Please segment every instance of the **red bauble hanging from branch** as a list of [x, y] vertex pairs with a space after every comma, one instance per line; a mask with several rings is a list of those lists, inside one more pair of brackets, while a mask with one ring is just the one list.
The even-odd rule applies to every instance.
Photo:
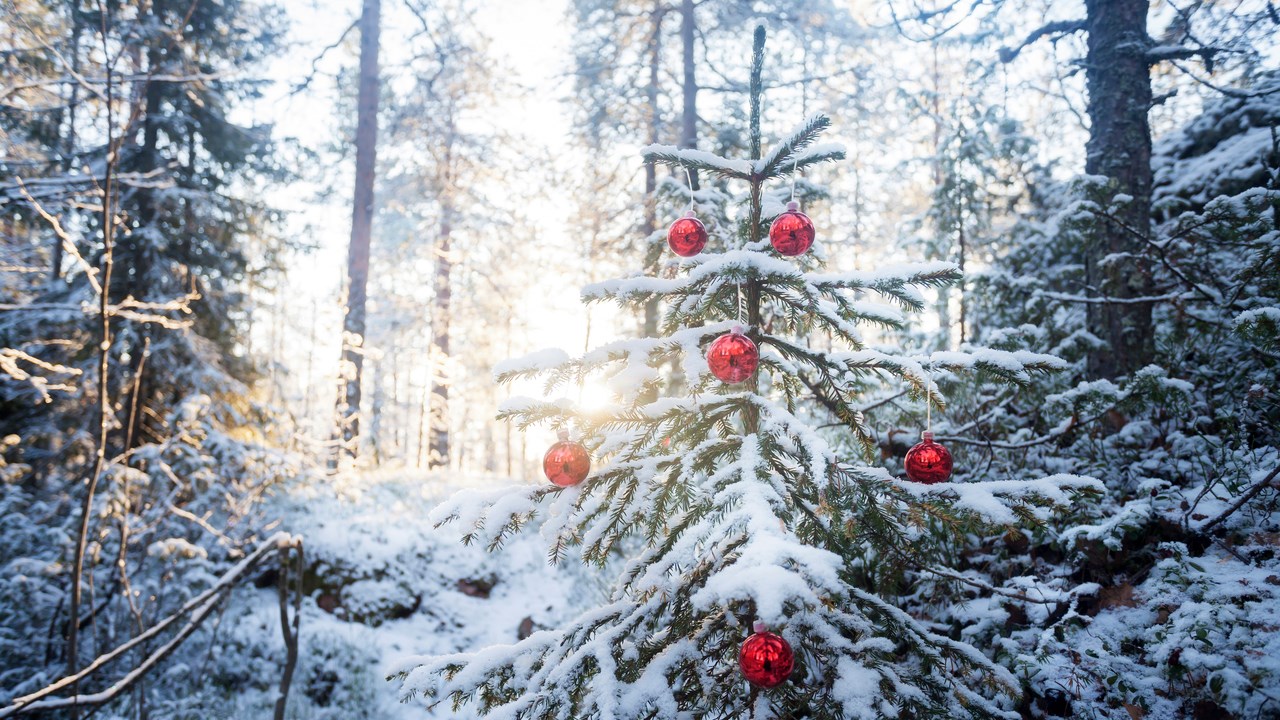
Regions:
[[806, 252], [811, 246], [815, 237], [815, 226], [808, 216], [799, 211], [798, 203], [793, 200], [787, 204], [787, 210], [775, 218], [769, 230], [771, 245], [783, 256], [797, 256]]
[[916, 482], [927, 484], [933, 484], [947, 481], [951, 476], [953, 465], [951, 453], [941, 444], [934, 442], [932, 432], [927, 431], [922, 434], [922, 441], [911, 448], [906, 454], [904, 465], [908, 478]]
[[671, 250], [677, 255], [684, 257], [691, 257], [700, 253], [707, 243], [708, 234], [702, 222], [695, 215], [691, 209], [685, 216], [675, 221], [670, 227], [667, 234], [668, 243]]
[[753, 684], [766, 689], [776, 687], [787, 680], [794, 668], [794, 653], [788, 642], [780, 636], [766, 630], [764, 623], [756, 622], [754, 626], [754, 633], [743, 642], [740, 650], [739, 659], [740, 668], [745, 678]]
[[713, 375], [723, 382], [731, 384], [741, 383], [754, 375], [759, 363], [759, 352], [756, 344], [742, 333], [741, 326], [735, 328], [729, 333], [721, 336], [712, 342], [707, 351], [706, 360]]
[[561, 431], [559, 435], [559, 441], [548, 450], [544, 457], [544, 471], [549, 480], [554, 484], [561, 487], [570, 487], [583, 481], [589, 473], [591, 464], [589, 453], [581, 444], [570, 440], [567, 432]]

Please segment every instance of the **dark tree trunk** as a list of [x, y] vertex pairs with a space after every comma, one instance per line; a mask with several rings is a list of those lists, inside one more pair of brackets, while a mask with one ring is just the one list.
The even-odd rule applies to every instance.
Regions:
[[[665, 11], [661, 2], [655, 2], [652, 18], [652, 30], [649, 46], [649, 79], [646, 91], [646, 97], [649, 113], [649, 132], [648, 143], [653, 144], [659, 142], [660, 115], [658, 102], [661, 59], [661, 28], [663, 16]], [[656, 204], [656, 165], [648, 162], [645, 166], [645, 213], [641, 235], [647, 239], [657, 230]], [[656, 300], [649, 300], [644, 304], [643, 333], [645, 337], [657, 336], [659, 308]]]
[[[1152, 103], [1149, 63], [1144, 54], [1148, 44], [1147, 25], [1148, 0], [1086, 0], [1088, 31], [1086, 73], [1091, 130], [1087, 146], [1086, 173], [1110, 177], [1115, 191], [1133, 198], [1119, 213], [1119, 222], [1107, 222], [1086, 252], [1086, 283], [1104, 297], [1122, 299], [1150, 295], [1151, 277], [1142, 256], [1151, 216], [1151, 141], [1148, 113]], [[1103, 303], [1088, 303], [1088, 330], [1109, 343], [1110, 350], [1091, 354], [1088, 368], [1094, 376], [1111, 378], [1126, 375], [1146, 365], [1153, 357], [1151, 307], [1149, 303]]]
[[369, 429], [369, 447], [372, 451], [374, 464], [381, 464], [384, 455], [382, 445], [382, 428], [383, 406], [385, 402], [384, 375], [385, 357], [374, 360], [372, 376], [373, 392], [373, 398], [371, 406]]
[[436, 247], [435, 300], [432, 320], [431, 375], [432, 381], [429, 416], [430, 440], [428, 468], [448, 467], [450, 451], [449, 416], [448, 407], [449, 393], [448, 361], [450, 354], [449, 330], [451, 307], [451, 236], [453, 207], [448, 199], [442, 211], [440, 234]]
[[[695, 20], [693, 0], [682, 0], [681, 11], [681, 38], [683, 54], [683, 68], [682, 95], [683, 103], [680, 148], [697, 148], [697, 112], [696, 105], [697, 89], [695, 70]], [[691, 185], [693, 189], [698, 189], [698, 177], [696, 171], [690, 171]]]
[[[152, 288], [154, 261], [159, 251], [155, 244], [158, 238], [167, 233], [160, 227], [161, 215], [153, 189], [144, 187], [136, 190], [138, 226], [151, 232], [135, 232], [128, 235], [128, 240], [118, 245], [117, 277], [121, 280], [112, 294], [119, 300], [129, 297], [151, 301], [156, 294], [164, 292], [163, 288]], [[118, 345], [131, 356], [128, 378], [132, 378], [124, 426], [124, 449], [131, 450], [134, 442], [142, 439], [142, 418], [152, 390], [143, 373], [146, 356], [144, 349], [150, 345], [151, 324], [138, 323], [132, 325], [132, 332], [120, 332]], [[142, 141], [135, 170], [145, 175], [162, 171], [164, 164], [160, 155], [160, 125], [165, 115], [163, 83], [147, 81], [143, 91]], [[148, 77], [165, 73], [159, 40], [152, 40], [146, 55]], [[150, 20], [158, 26], [164, 22], [163, 5], [158, 2], [151, 6]]]
[[364, 0], [360, 23], [361, 43], [357, 113], [355, 186], [353, 200], [352, 227], [349, 245], [347, 307], [344, 323], [343, 363], [353, 371], [346, 379], [343, 395], [339, 400], [339, 426], [335, 435], [342, 440], [339, 451], [334, 454], [334, 467], [340, 451], [354, 457], [357, 453], [366, 314], [366, 305], [372, 219], [374, 208], [374, 190], [380, 81], [379, 66], [380, 0]]

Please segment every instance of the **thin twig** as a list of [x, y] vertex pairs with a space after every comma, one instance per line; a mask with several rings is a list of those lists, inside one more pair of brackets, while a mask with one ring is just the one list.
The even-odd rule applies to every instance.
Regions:
[[1236, 512], [1275, 480], [1280, 473], [1280, 466], [1276, 466], [1270, 473], [1239, 496], [1235, 502], [1225, 511], [1198, 529], [1200, 534], [1207, 534], [1217, 525]]
[[303, 592], [303, 584], [304, 562], [302, 545], [298, 544], [294, 549], [296, 553], [296, 563], [292, 573], [295, 586], [294, 595], [292, 629], [289, 624], [288, 598], [290, 573], [289, 560], [290, 548], [286, 547], [280, 549], [280, 569], [278, 579], [278, 590], [281, 630], [286, 651], [286, 659], [280, 683], [274, 711], [274, 720], [284, 720], [288, 695], [298, 658], [298, 643], [300, 628], [300, 605]]
[[63, 678], [39, 690], [15, 699], [12, 705], [0, 710], [0, 719], [47, 707], [43, 705], [36, 707], [33, 703], [68, 686], [72, 686], [118, 657], [163, 632], [178, 620], [197, 608], [204, 606], [239, 580], [271, 550], [293, 545], [301, 546], [301, 539], [284, 532], [279, 532], [263, 542], [248, 555], [220, 577], [218, 581], [207, 590], [189, 601], [172, 614], [117, 648], [98, 657], [76, 673]]
[[[94, 461], [83, 500], [72, 569], [69, 615], [71, 619], [67, 637], [67, 657], [68, 673], [74, 677], [79, 667], [79, 627], [78, 618], [81, 601], [84, 560], [95, 491], [104, 470], [110, 408], [108, 376], [111, 346], [109, 300], [113, 262], [113, 248], [114, 212], [112, 207], [113, 173], [118, 157], [118, 141], [115, 135], [114, 92], [110, 79], [114, 68], [110, 61], [103, 66], [108, 80], [105, 88], [106, 136], [106, 163], [103, 188], [102, 221], [103, 252], [101, 261], [99, 297], [99, 320], [101, 328], [101, 340], [99, 345], [96, 431], [97, 435]], [[99, 0], [99, 9], [103, 53], [106, 58], [110, 57], [108, 35], [109, 19], [107, 5]], [[71, 719], [78, 720], [79, 712], [73, 702]], [[80, 697], [73, 683], [74, 697]]]

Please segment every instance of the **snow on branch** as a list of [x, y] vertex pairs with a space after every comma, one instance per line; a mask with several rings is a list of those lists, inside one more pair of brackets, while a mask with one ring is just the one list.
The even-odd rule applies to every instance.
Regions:
[[1025, 48], [1042, 38], [1049, 35], [1062, 36], [1085, 30], [1087, 26], [1087, 21], [1082, 19], [1051, 22], [1044, 25], [1031, 32], [1023, 41], [1016, 46], [1011, 48], [1006, 47], [1000, 49], [998, 55], [1001, 62], [1006, 63], [1012, 62]]
[[[1008, 669], [995, 663], [969, 644], [932, 632], [904, 611], [872, 593], [850, 586], [850, 593], [866, 607], [882, 614], [886, 620], [891, 620], [902, 633], [900, 637], [922, 648], [938, 648], [934, 653], [938, 660], [948, 656], [952, 662], [985, 672], [1000, 688], [1003, 693], [1013, 696], [1019, 686], [1017, 679]], [[1004, 710], [976, 691], [957, 682], [951, 688], [956, 694], [955, 702], [960, 706], [960, 712], [956, 712], [955, 717], [963, 716], [963, 710], [973, 706], [979, 708], [989, 717], [1000, 717], [1009, 720], [1016, 720], [1021, 716], [1016, 712]]]
[[558, 348], [548, 348], [517, 358], [513, 358], [497, 363], [493, 368], [493, 375], [495, 380], [500, 383], [505, 383], [524, 377], [533, 376], [552, 369], [569, 362], [570, 358], [567, 352]]
[[518, 531], [535, 516], [542, 506], [562, 495], [573, 496], [577, 493], [563, 493], [560, 488], [547, 486], [528, 486], [517, 488], [460, 490], [429, 513], [428, 520], [438, 527], [453, 523], [462, 528], [462, 540], [464, 544], [481, 543], [491, 552], [500, 548], [506, 539]]
[[709, 173], [719, 176], [747, 180], [751, 179], [752, 165], [749, 161], [728, 159], [706, 151], [655, 144], [642, 149], [642, 155], [646, 163], [658, 163], [674, 167]]
[[705, 253], [694, 259], [688, 272], [678, 277], [664, 278], [641, 275], [627, 278], [613, 279], [587, 285], [582, 289], [582, 297], [587, 300], [614, 298], [629, 301], [643, 301], [654, 295], [683, 294], [712, 280], [721, 279], [733, 280], [762, 279], [768, 282], [784, 282], [789, 279], [793, 281], [801, 276], [794, 264], [763, 253], [744, 250], [735, 250], [723, 253]]
[[832, 142], [818, 144], [797, 155], [786, 158], [782, 164], [781, 171], [786, 172], [790, 168], [791, 172], [797, 172], [810, 166], [826, 162], [832, 162], [846, 159], [846, 148], [842, 143]]
[[1068, 507], [1073, 497], [1081, 493], [1104, 493], [1105, 487], [1099, 480], [1089, 477], [1061, 473], [1033, 480], [995, 480], [965, 483], [948, 482], [928, 485], [907, 481], [894, 481], [897, 487], [908, 494], [920, 499], [945, 497], [955, 508], [972, 512], [987, 522], [1000, 525], [1016, 525], [1019, 517], [1010, 506], [1010, 502], [1026, 505], [1037, 501], [1060, 507]]
[[51, 375], [59, 374], [73, 377], [83, 374], [81, 369], [48, 362], [17, 349], [11, 348], [0, 348], [0, 374], [18, 382], [26, 382], [40, 397], [41, 402], [51, 402], [50, 391], [73, 392], [76, 386], [65, 382], [50, 383], [50, 378], [43, 374], [33, 373], [18, 364], [23, 361]]
[[[676, 331], [663, 337], [626, 339], [610, 342], [576, 358], [558, 349], [543, 350], [495, 366], [495, 379], [502, 384], [522, 378], [546, 377], [544, 389], [548, 393], [567, 383], [580, 383], [593, 373], [602, 373], [610, 389], [624, 401], [633, 401], [645, 390], [661, 380], [655, 364], [662, 359], [673, 357], [678, 353], [683, 356], [683, 370], [688, 377], [696, 379], [707, 371], [700, 348], [707, 337], [729, 331], [735, 323], [727, 320]], [[541, 420], [576, 413], [576, 404], [565, 400], [550, 402], [516, 397], [504, 402], [500, 410], [503, 417], [521, 416], [521, 427]]]
[[930, 354], [927, 359], [928, 364], [933, 367], [964, 370], [976, 370], [989, 373], [1020, 384], [1025, 384], [1030, 381], [1032, 372], [1052, 372], [1066, 369], [1069, 365], [1057, 356], [1021, 350], [1009, 351], [987, 348], [974, 348], [960, 351], [937, 351]]
[[[129, 687], [170, 654], [206, 620], [222, 601], [226, 593], [271, 552], [301, 547], [302, 539], [285, 532], [278, 532], [260, 544], [239, 562], [223, 574], [210, 588], [188, 601], [172, 614], [118, 647], [98, 657], [77, 673], [63, 678], [37, 691], [14, 699], [8, 707], [0, 708], [0, 719], [28, 713], [73, 707], [100, 705], [110, 701]], [[92, 694], [42, 700], [53, 693], [79, 682], [131, 650], [155, 638], [188, 614], [190, 618], [167, 643], [154, 650], [136, 666], [108, 688]]]
[[[561, 629], [536, 633], [513, 645], [489, 647], [472, 653], [406, 658], [392, 673], [402, 681], [401, 696], [405, 700], [422, 695], [457, 706], [482, 701], [486, 712], [513, 717], [585, 717], [594, 710], [620, 717], [638, 717], [637, 709], [660, 707], [676, 712], [682, 695], [708, 673], [706, 658], [736, 646], [738, 630], [752, 617], [786, 625], [780, 630], [796, 648], [823, 647], [835, 653], [813, 659], [818, 666], [839, 665], [814, 675], [844, 678], [852, 671], [866, 676], [855, 692], [838, 683], [815, 689], [822, 701], [847, 703], [854, 694], [876, 699], [882, 694], [862, 692], [889, 682], [897, 695], [921, 699], [926, 695], [951, 706], [959, 717], [1013, 717], [1000, 706], [1017, 685], [1010, 674], [967, 644], [938, 635], [883, 599], [847, 586], [841, 576], [846, 560], [837, 553], [804, 544], [780, 518], [793, 510], [796, 497], [771, 467], [776, 467], [767, 434], [735, 438], [742, 444], [734, 457], [697, 481], [712, 497], [703, 495], [672, 516], [665, 540], [641, 548], [609, 604], [586, 611]], [[580, 496], [575, 490], [554, 491], [569, 511], [579, 506], [587, 516], [609, 515], [629, 503], [586, 505], [589, 483]], [[891, 658], [903, 652], [944, 670], [909, 679], [893, 672]], [[699, 609], [709, 617], [686, 631], [651, 631], [688, 622], [689, 608]], [[498, 520], [539, 493], [532, 489], [517, 496], [502, 512], [490, 512]], [[491, 492], [486, 503], [502, 504], [505, 496]], [[745, 712], [743, 697], [734, 698], [731, 707]], [[847, 667], [849, 657], [859, 657], [859, 668]], [[994, 699], [979, 689], [984, 685], [994, 689]], [[993, 680], [974, 683], [982, 675]]]
[[908, 308], [918, 310], [924, 308], [925, 298], [914, 286], [936, 287], [950, 284], [959, 280], [961, 275], [957, 266], [952, 263], [941, 261], [889, 265], [876, 271], [854, 271], [838, 273], [806, 273], [805, 279], [820, 290], [839, 288], [872, 290], [891, 298]]
[[[824, 114], [818, 113], [808, 117], [789, 135], [766, 153], [754, 164], [753, 171], [756, 176], [763, 178], [774, 177], [787, 167], [792, 165], [796, 154], [813, 144], [822, 131], [829, 127], [831, 123], [830, 118]], [[844, 147], [840, 146], [826, 146], [826, 154], [838, 153], [843, 158]], [[838, 159], [833, 156], [826, 159]]]
[[1212, 67], [1214, 57], [1219, 53], [1230, 52], [1226, 49], [1208, 46], [1194, 47], [1171, 45], [1150, 47], [1145, 54], [1145, 58], [1149, 63], [1154, 64], [1165, 61], [1184, 60], [1198, 57], [1203, 59], [1207, 66]]

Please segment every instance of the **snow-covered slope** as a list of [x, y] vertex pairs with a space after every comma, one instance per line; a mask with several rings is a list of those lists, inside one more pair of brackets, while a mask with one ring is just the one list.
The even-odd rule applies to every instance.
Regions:
[[[499, 553], [491, 554], [481, 547], [463, 545], [453, 528], [434, 529], [427, 516], [432, 507], [461, 487], [513, 485], [516, 481], [494, 478], [468, 478], [461, 482], [443, 475], [401, 472], [367, 475], [324, 487], [297, 488], [275, 501], [282, 527], [305, 537], [308, 597], [303, 602], [299, 665], [290, 695], [288, 717], [318, 720], [364, 718], [469, 718], [475, 715], [443, 706], [427, 711], [420, 700], [402, 705], [397, 696], [398, 684], [385, 681], [390, 669], [404, 656], [474, 650], [494, 644], [515, 642], [523, 632], [549, 627], [577, 614], [604, 591], [580, 565], [549, 566], [543, 541], [532, 531], [512, 539]], [[230, 629], [212, 677], [213, 684], [226, 689], [213, 717], [238, 718], [269, 717], [284, 659], [274, 581], [266, 588], [241, 594], [226, 616]]]

